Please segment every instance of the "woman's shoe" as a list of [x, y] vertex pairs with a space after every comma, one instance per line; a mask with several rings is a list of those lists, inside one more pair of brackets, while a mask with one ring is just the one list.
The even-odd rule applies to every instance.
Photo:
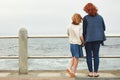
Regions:
[[66, 71], [73, 79], [75, 76], [75, 74], [73, 73], [68, 69]]
[[93, 77], [93, 73], [90, 72], [88, 75], [89, 77]]
[[99, 74], [98, 73], [94, 73], [94, 77], [99, 77]]
[[90, 75], [88, 74], [89, 77], [93, 77], [93, 75]]

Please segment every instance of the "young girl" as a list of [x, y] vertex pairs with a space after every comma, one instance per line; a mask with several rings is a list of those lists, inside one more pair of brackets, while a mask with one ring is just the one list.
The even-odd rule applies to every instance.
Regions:
[[83, 56], [82, 46], [84, 46], [84, 40], [82, 34], [82, 26], [79, 24], [82, 22], [82, 18], [80, 14], [76, 13], [72, 16], [72, 23], [67, 30], [67, 32], [69, 39], [70, 45], [70, 49], [72, 56], [70, 64], [70, 67], [66, 70], [68, 74], [72, 77], [75, 77], [75, 75], [77, 68], [78, 64], [78, 60], [81, 56], [82, 58]]

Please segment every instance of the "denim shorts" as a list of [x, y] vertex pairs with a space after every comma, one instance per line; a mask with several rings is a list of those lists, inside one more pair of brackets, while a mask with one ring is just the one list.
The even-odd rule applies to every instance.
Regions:
[[73, 57], [74, 57], [78, 58], [83, 57], [83, 53], [82, 46], [77, 44], [70, 44], [70, 49], [72, 56]]

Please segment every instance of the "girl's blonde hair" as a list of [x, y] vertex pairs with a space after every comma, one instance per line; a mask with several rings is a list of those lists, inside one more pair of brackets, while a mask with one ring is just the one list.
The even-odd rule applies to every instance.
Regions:
[[75, 13], [72, 17], [72, 24], [76, 25], [80, 25], [78, 24], [81, 23], [82, 19], [81, 15], [77, 13]]

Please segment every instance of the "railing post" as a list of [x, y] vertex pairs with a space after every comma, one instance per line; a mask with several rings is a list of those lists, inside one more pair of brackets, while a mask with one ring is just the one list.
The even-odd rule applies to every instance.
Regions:
[[26, 29], [25, 28], [21, 28], [19, 31], [19, 74], [27, 74], [28, 72], [28, 54], [27, 51], [28, 53], [27, 48], [27, 42], [28, 34]]

